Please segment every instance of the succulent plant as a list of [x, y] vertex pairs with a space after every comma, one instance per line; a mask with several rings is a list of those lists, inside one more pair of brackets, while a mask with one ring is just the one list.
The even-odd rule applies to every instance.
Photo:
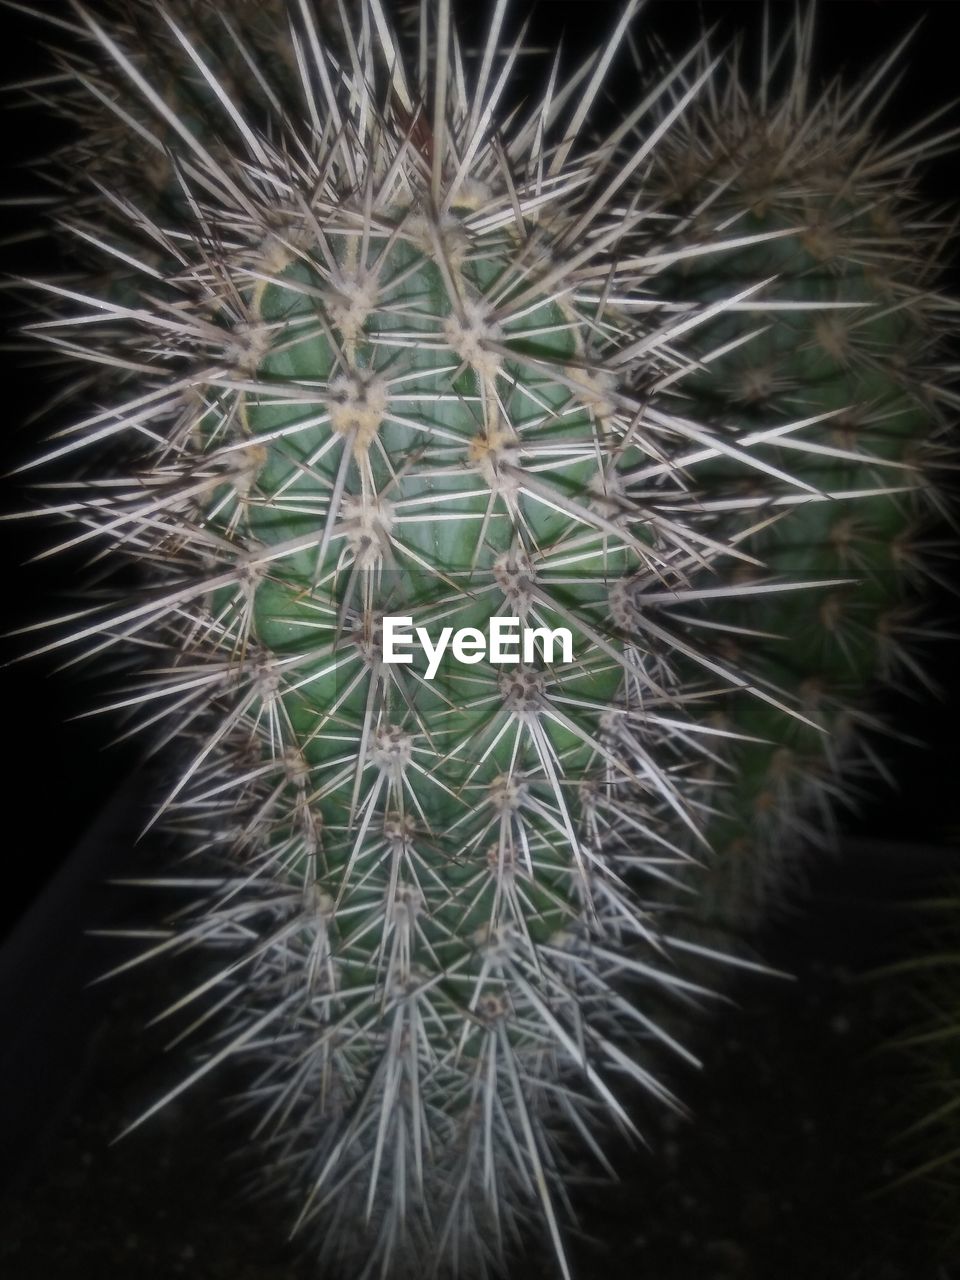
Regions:
[[[923, 667], [923, 642], [944, 635], [923, 610], [925, 586], [950, 581], [949, 479], [956, 453], [955, 300], [945, 292], [953, 219], [928, 206], [920, 180], [926, 163], [955, 147], [957, 129], [913, 120], [890, 136], [878, 124], [905, 40], [859, 80], [818, 85], [813, 81], [815, 7], [809, 6], [775, 40], [764, 30], [755, 74], [738, 47], [663, 140], [649, 185], [682, 221], [681, 242], [694, 245], [739, 232], [770, 236], [736, 254], [716, 253], [681, 259], [668, 284], [674, 299], [710, 302], [763, 278], [769, 310], [762, 318], [729, 309], [691, 333], [685, 346], [704, 366], [682, 382], [694, 417], [741, 439], [749, 432], [762, 458], [791, 477], [778, 483], [727, 455], [700, 477], [718, 541], [732, 537], [759, 562], [737, 571], [744, 585], [774, 573], [799, 581], [830, 577], [834, 584], [808, 593], [730, 595], [712, 614], [730, 628], [720, 645], [725, 656], [783, 695], [798, 715], [791, 719], [749, 695], [725, 698], [715, 722], [756, 739], [730, 742], [723, 765], [709, 776], [725, 781], [708, 834], [712, 854], [705, 872], [695, 871], [702, 914], [742, 928], [790, 898], [808, 853], [832, 845], [839, 818], [891, 774], [884, 761], [884, 738], [897, 728], [884, 720], [882, 686], [929, 694], [935, 687]], [[817, 492], [835, 495], [826, 504], [796, 490], [797, 473]], [[873, 483], [878, 492], [864, 503], [844, 497]], [[758, 518], [744, 539], [743, 516], [752, 504]]]
[[[138, 963], [195, 948], [224, 953], [224, 963], [175, 1004], [215, 1031], [179, 1091], [228, 1059], [245, 1063], [267, 1187], [287, 1188], [322, 1257], [356, 1275], [496, 1271], [535, 1205], [567, 1275], [561, 1228], [576, 1139], [604, 1166], [599, 1119], [634, 1133], [627, 1088], [678, 1105], [658, 1073], [655, 1049], [690, 1057], [673, 1028], [702, 994], [702, 962], [727, 963], [672, 922], [691, 856], [733, 857], [716, 778], [731, 775], [735, 830], [755, 844], [772, 740], [811, 733], [807, 656], [796, 671], [766, 633], [796, 630], [810, 597], [871, 566], [878, 571], [857, 600], [869, 633], [888, 607], [889, 542], [919, 490], [912, 450], [934, 448], [941, 421], [913, 369], [876, 372], [891, 345], [923, 344], [932, 301], [863, 235], [907, 206], [885, 202], [898, 151], [869, 153], [864, 191], [837, 190], [824, 157], [853, 126], [863, 94], [813, 112], [811, 158], [771, 168], [769, 195], [756, 197], [756, 157], [700, 161], [742, 90], [710, 96], [718, 61], [694, 48], [595, 137], [592, 121], [639, 4], [625, 3], [607, 43], [568, 73], [548, 63], [539, 96], [518, 97], [515, 82], [526, 39], [498, 0], [478, 50], [458, 40], [448, 0], [421, 7], [415, 37], [398, 37], [380, 0], [315, 11], [307, 2], [263, 6], [249, 25], [216, 4], [142, 1], [67, 22], [59, 108], [80, 121], [79, 138], [54, 166], [58, 218], [107, 269], [88, 265], [90, 283], [37, 281], [61, 311], [31, 332], [95, 373], [96, 398], [38, 460], [82, 458], [74, 484], [45, 507], [71, 525], [66, 544], [140, 565], [143, 594], [69, 618], [45, 648], [140, 651], [143, 676], [114, 702], [177, 763], [155, 819], [181, 835], [190, 862], [161, 882], [191, 897]], [[821, 797], [824, 750], [803, 738], [800, 793], [778, 798], [751, 876], [761, 879], [810, 782]], [[843, 627], [825, 640], [827, 674], [858, 700], [885, 657], [870, 637], [850, 670]], [[755, 147], [763, 156], [797, 125], [792, 103], [770, 117]], [[840, 442], [832, 435], [854, 410], [868, 429]], [[796, 231], [797, 182], [817, 228]]]

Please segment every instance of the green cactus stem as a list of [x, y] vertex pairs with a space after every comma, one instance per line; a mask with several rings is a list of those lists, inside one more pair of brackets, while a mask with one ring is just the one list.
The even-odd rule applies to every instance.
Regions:
[[[755, 921], [794, 890], [804, 851], [831, 845], [839, 815], [855, 807], [883, 767], [884, 724], [875, 696], [882, 683], [927, 691], [918, 642], [937, 633], [920, 608], [925, 579], [942, 571], [935, 541], [942, 533], [946, 475], [954, 450], [955, 394], [949, 360], [956, 332], [955, 303], [942, 292], [951, 224], [924, 205], [916, 178], [924, 162], [954, 147], [956, 130], [911, 127], [888, 138], [878, 121], [888, 74], [904, 49], [900, 46], [860, 82], [817, 88], [811, 80], [815, 12], [811, 6], [778, 41], [764, 34], [760, 76], [754, 85], [737, 54], [665, 139], [653, 184], [685, 224], [690, 244], [723, 234], [780, 233], [736, 255], [710, 254], [684, 260], [670, 278], [676, 297], [702, 300], [729, 296], [753, 280], [771, 281], [759, 298], [771, 308], [763, 318], [728, 310], [690, 335], [702, 368], [682, 383], [695, 417], [741, 437], [753, 428], [760, 456], [792, 477], [780, 486], [728, 457], [701, 478], [720, 540], [743, 528], [744, 505], [755, 504], [756, 528], [738, 543], [760, 563], [738, 574], [744, 585], [775, 575], [799, 582], [830, 578], [835, 584], [815, 592], [734, 597], [713, 616], [732, 628], [719, 647], [735, 663], [749, 647], [751, 673], [779, 691], [803, 719], [789, 720], [757, 700], [738, 695], [725, 699], [715, 721], [764, 741], [733, 743], [719, 775], [729, 781], [708, 830], [713, 857], [700, 886], [702, 912], [738, 925]], [[797, 473], [830, 502], [808, 501], [794, 489]], [[797, 441], [796, 423], [810, 424]]]

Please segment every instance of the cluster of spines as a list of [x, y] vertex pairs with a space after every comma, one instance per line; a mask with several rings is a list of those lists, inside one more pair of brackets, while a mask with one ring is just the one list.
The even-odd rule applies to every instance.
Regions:
[[[832, 845], [841, 813], [856, 808], [878, 777], [893, 783], [883, 759], [882, 685], [927, 695], [935, 691], [923, 666], [923, 646], [943, 634], [924, 609], [924, 587], [949, 575], [950, 489], [957, 401], [950, 349], [956, 330], [956, 306], [942, 290], [952, 223], [919, 199], [916, 176], [924, 164], [954, 147], [957, 131], [933, 117], [886, 138], [880, 124], [890, 74], [907, 45], [905, 40], [857, 83], [813, 84], [814, 12], [812, 5], [776, 39], [764, 28], [756, 74], [745, 68], [740, 48], [683, 116], [660, 148], [650, 185], [681, 220], [678, 238], [694, 243], [739, 231], [779, 233], [738, 255], [687, 258], [670, 282], [677, 297], [727, 296], [752, 279], [771, 281], [760, 296], [772, 305], [760, 324], [729, 311], [691, 335], [689, 346], [705, 367], [683, 383], [696, 414], [741, 435], [755, 422], [764, 460], [785, 470], [797, 465], [794, 424], [805, 420], [802, 478], [835, 501], [812, 504], [726, 457], [700, 478], [719, 541], [742, 529], [744, 510], [756, 506], [756, 528], [738, 544], [762, 562], [766, 573], [836, 579], [811, 595], [731, 598], [714, 616], [731, 627], [721, 646], [734, 663], [749, 650], [751, 674], [780, 690], [799, 716], [778, 718], [753, 699], [725, 698], [715, 722], [774, 746], [732, 741], [723, 767], [709, 770], [704, 781], [726, 780], [707, 831], [713, 854], [706, 875], [697, 874], [702, 914], [739, 928], [795, 897], [808, 851]], [[737, 571], [746, 587], [758, 572], [749, 566]]]

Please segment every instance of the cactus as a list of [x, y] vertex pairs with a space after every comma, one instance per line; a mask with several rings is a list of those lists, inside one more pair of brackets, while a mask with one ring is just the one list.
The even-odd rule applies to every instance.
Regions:
[[[682, 260], [669, 279], [674, 298], [703, 300], [730, 295], [756, 279], [770, 280], [771, 311], [761, 319], [728, 310], [691, 334], [687, 347], [705, 366], [683, 382], [694, 416], [721, 432], [765, 434], [762, 457], [792, 477], [780, 485], [725, 457], [702, 477], [719, 541], [732, 537], [751, 501], [757, 512], [756, 528], [739, 544], [760, 562], [738, 572], [743, 583], [775, 572], [795, 579], [830, 576], [836, 584], [812, 593], [731, 597], [712, 615], [732, 628], [720, 647], [730, 661], [745, 662], [755, 679], [778, 689], [800, 715], [790, 720], [749, 696], [726, 697], [714, 721], [762, 741], [730, 740], [724, 763], [707, 776], [727, 780], [708, 830], [711, 864], [695, 874], [702, 916], [744, 927], [791, 898], [807, 851], [831, 846], [840, 815], [856, 806], [877, 776], [892, 781], [884, 761], [881, 686], [936, 692], [922, 665], [921, 641], [939, 635], [921, 607], [925, 585], [950, 579], [947, 478], [952, 467], [955, 390], [950, 364], [956, 336], [955, 302], [941, 291], [952, 223], [925, 205], [916, 180], [924, 162], [952, 149], [957, 130], [911, 125], [892, 138], [879, 131], [877, 121], [902, 44], [855, 84], [812, 84], [815, 9], [811, 5], [775, 43], [765, 29], [759, 50], [760, 76], [750, 78], [740, 48], [664, 139], [650, 185], [682, 222], [681, 240], [694, 246], [722, 234], [780, 232], [737, 255], [711, 254]], [[885, 491], [864, 502], [807, 503], [794, 487], [797, 471], [815, 490], [841, 495], [874, 482]], [[802, 441], [794, 436], [797, 422], [809, 424]]]
[[[762, 214], [710, 166], [675, 192], [663, 180], [700, 141], [696, 102], [716, 71], [715, 59], [683, 58], [598, 141], [590, 121], [639, 4], [626, 3], [606, 44], [566, 77], [548, 66], [541, 97], [518, 99], [513, 85], [525, 35], [506, 36], [507, 3], [496, 3], [479, 53], [458, 41], [448, 0], [422, 7], [412, 56], [377, 0], [324, 8], [332, 36], [308, 3], [263, 6], [249, 29], [208, 4], [143, 2], [97, 17], [76, 5], [63, 106], [82, 121], [81, 139], [56, 169], [62, 219], [111, 269], [91, 283], [37, 282], [64, 310], [33, 333], [97, 372], [97, 400], [41, 458], [110, 457], [46, 509], [71, 523], [68, 543], [137, 562], [144, 596], [73, 617], [43, 649], [140, 650], [145, 674], [115, 702], [178, 763], [156, 819], [180, 834], [197, 866], [163, 880], [192, 899], [139, 962], [194, 948], [224, 953], [225, 962], [176, 1004], [218, 1027], [181, 1089], [228, 1059], [245, 1063], [267, 1187], [286, 1187], [322, 1258], [354, 1274], [485, 1273], [498, 1268], [536, 1205], [563, 1271], [571, 1135], [603, 1163], [599, 1119], [634, 1133], [627, 1088], [678, 1105], [658, 1070], [657, 1049], [689, 1058], [673, 1027], [701, 993], [700, 964], [728, 961], [669, 924], [686, 863], [719, 841], [715, 773], [725, 744], [755, 760], [798, 719], [799, 680], [756, 634], [793, 627], [798, 599], [849, 577], [849, 558], [823, 554], [835, 512], [863, 497], [878, 528], [903, 527], [895, 493], [918, 490], [907, 448], [935, 439], [927, 404], [901, 370], [882, 387], [803, 353], [790, 373], [790, 407], [716, 402], [749, 349], [763, 365], [783, 343], [771, 314], [806, 340], [864, 301], [865, 274], [842, 266], [829, 282], [782, 212]], [[826, 446], [823, 415], [894, 398], [904, 437]], [[915, 293], [869, 312], [858, 333], [875, 343], [920, 339], [929, 304]], [[494, 619], [516, 619], [507, 659], [482, 649]], [[755, 807], [760, 762], [732, 798], [733, 810]], [[871, 650], [851, 679], [857, 696], [880, 660]], [[858, 194], [840, 202], [842, 224], [866, 217]], [[872, 588], [859, 598], [872, 619], [890, 603]], [[399, 648], [394, 636], [419, 628], [425, 653]], [[746, 586], [737, 572], [765, 563], [775, 576]], [[715, 635], [735, 637], [735, 655], [716, 652]], [[815, 215], [835, 211], [832, 189]]]

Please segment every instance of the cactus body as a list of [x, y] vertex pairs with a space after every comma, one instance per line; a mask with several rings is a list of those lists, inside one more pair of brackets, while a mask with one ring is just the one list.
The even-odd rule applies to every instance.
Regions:
[[[661, 1010], [700, 992], [680, 962], [712, 956], [665, 927], [654, 905], [691, 850], [726, 844], [729, 822], [752, 840], [771, 740], [783, 736], [805, 675], [755, 643], [760, 616], [732, 570], [768, 562], [784, 602], [848, 571], [833, 522], [841, 497], [872, 496], [873, 539], [900, 525], [890, 473], [905, 447], [835, 448], [803, 422], [857, 401], [897, 416], [896, 437], [930, 433], [915, 395], [815, 348], [816, 330], [865, 285], [865, 271], [825, 271], [819, 254], [734, 190], [705, 242], [646, 198], [658, 155], [713, 71], [681, 64], [598, 145], [586, 125], [637, 5], [627, 3], [605, 49], [564, 81], [550, 75], [540, 101], [503, 106], [522, 40], [505, 41], [500, 3], [480, 54], [465, 57], [445, 2], [425, 7], [412, 60], [378, 0], [363, 0], [329, 40], [307, 3], [241, 31], [208, 6], [135, 6], [129, 24], [80, 16], [73, 74], [92, 103], [84, 141], [97, 184], [78, 204], [80, 237], [120, 265], [100, 291], [47, 284], [67, 304], [70, 354], [106, 366], [106, 407], [91, 411], [51, 455], [122, 439], [126, 471], [88, 479], [57, 507], [93, 545], [126, 551], [147, 567], [145, 599], [75, 621], [61, 643], [141, 645], [151, 671], [121, 702], [180, 751], [180, 768], [159, 811], [208, 868], [179, 882], [195, 901], [146, 959], [179, 947], [221, 947], [228, 961], [181, 1003], [198, 1006], [215, 989], [221, 1025], [193, 1079], [227, 1059], [248, 1059], [268, 1185], [286, 1185], [326, 1258], [365, 1275], [496, 1269], [531, 1203], [538, 1206], [561, 1263], [566, 1133], [601, 1155], [593, 1131], [601, 1115], [632, 1131], [621, 1082], [674, 1101], [652, 1067], [651, 1045], [685, 1055]], [[541, 635], [516, 660], [447, 653], [435, 668], [387, 661], [387, 620], [484, 633], [498, 615]], [[768, 418], [765, 395], [744, 415], [739, 338], [771, 270], [786, 278], [787, 315], [751, 348], [762, 367], [796, 344], [788, 386], [814, 388]], [[741, 738], [743, 783], [724, 819], [702, 775], [723, 764], [722, 745]], [[886, 349], [918, 326], [910, 309], [889, 307], [858, 335]], [[798, 630], [805, 606], [780, 602], [759, 630]], [[157, 161], [138, 200], [127, 164], [139, 145]], [[543, 632], [569, 628], [573, 652], [552, 652]], [[788, 520], [759, 530], [754, 500]], [[776, 442], [787, 416], [801, 466]], [[871, 588], [859, 605], [874, 619], [887, 597]], [[718, 631], [738, 641], [734, 657], [711, 644]], [[850, 675], [834, 653], [828, 674]]]
[[[689, 346], [704, 366], [683, 383], [698, 418], [740, 436], [753, 428], [760, 458], [793, 479], [780, 484], [727, 457], [704, 480], [718, 538], [734, 536], [748, 504], [754, 503], [757, 524], [740, 545], [764, 567], [740, 573], [745, 590], [713, 613], [732, 628], [723, 648], [735, 662], [749, 646], [749, 671], [800, 714], [791, 719], [750, 697], [725, 698], [717, 722], [764, 741], [732, 743], [723, 774], [729, 781], [708, 830], [713, 858], [700, 883], [703, 913], [742, 926], [789, 897], [806, 850], [831, 845], [838, 816], [855, 806], [884, 768], [878, 690], [884, 683], [914, 690], [927, 684], [917, 640], [936, 633], [921, 609], [923, 579], [939, 572], [933, 536], [946, 504], [944, 483], [953, 449], [953, 393], [948, 368], [955, 331], [952, 302], [941, 289], [950, 225], [925, 208], [916, 191], [917, 164], [953, 137], [917, 138], [915, 125], [889, 139], [876, 128], [885, 76], [878, 70], [859, 84], [818, 89], [812, 82], [813, 8], [774, 46], [765, 36], [759, 84], [736, 59], [692, 106], [661, 148], [654, 182], [694, 243], [723, 231], [773, 235], [738, 255], [710, 254], [683, 262], [670, 280], [675, 297], [704, 300], [734, 294], [752, 280], [771, 281], [760, 297], [771, 304], [767, 315], [724, 313], [692, 334]], [[796, 581], [830, 578], [833, 584], [809, 593], [749, 596], [749, 585], [774, 574]], [[793, 483], [798, 474], [831, 502], [806, 502]], [[798, 440], [796, 423], [810, 424]]]
[[[612, 1084], [619, 1075], [669, 1101], [635, 1041], [678, 1047], [644, 1007], [643, 987], [691, 991], [629, 879], [679, 859], [671, 823], [694, 824], [682, 800], [683, 768], [699, 738], [670, 685], [668, 614], [691, 571], [724, 551], [671, 513], [685, 502], [685, 482], [668, 460], [704, 432], [644, 403], [666, 364], [638, 284], [646, 273], [644, 216], [613, 194], [629, 175], [607, 154], [544, 146], [577, 82], [548, 95], [502, 145], [490, 122], [504, 83], [493, 27], [473, 97], [465, 96], [446, 5], [426, 35], [418, 84], [375, 3], [362, 5], [359, 31], [343, 27], [344, 61], [322, 46], [308, 9], [290, 13], [301, 81], [236, 103], [225, 94], [214, 55], [169, 16], [153, 21], [159, 66], [178, 54], [190, 92], [153, 88], [154, 67], [141, 44], [128, 56], [120, 31], [87, 18], [88, 33], [105, 54], [117, 117], [162, 159], [146, 211], [133, 201], [123, 149], [95, 148], [100, 186], [119, 163], [115, 217], [96, 239], [125, 265], [101, 298], [67, 294], [116, 320], [114, 404], [88, 424], [91, 437], [146, 433], [147, 450], [132, 449], [129, 478], [95, 501], [90, 537], [136, 547], [152, 565], [149, 599], [109, 616], [110, 635], [143, 642], [154, 659], [147, 689], [124, 700], [179, 744], [183, 764], [160, 812], [215, 859], [205, 892], [160, 949], [214, 943], [231, 957], [186, 1003], [220, 990], [227, 1017], [201, 1072], [227, 1057], [251, 1059], [260, 1133], [273, 1155], [266, 1179], [286, 1182], [330, 1259], [393, 1274], [433, 1266], [480, 1273], [500, 1257], [530, 1199], [539, 1204], [563, 1265], [551, 1168], [561, 1160], [556, 1134], [571, 1127], [589, 1140], [599, 1110], [632, 1127]], [[576, 652], [552, 656], [543, 639], [519, 661], [396, 665], [384, 661], [384, 617], [409, 617], [412, 627], [480, 629], [501, 613], [528, 629], [570, 627]], [[99, 637], [106, 619], [96, 615], [71, 638]], [[649, 595], [650, 641], [633, 626]], [[89, 490], [64, 511], [90, 518]], [[623, 833], [647, 837], [636, 852]]]

